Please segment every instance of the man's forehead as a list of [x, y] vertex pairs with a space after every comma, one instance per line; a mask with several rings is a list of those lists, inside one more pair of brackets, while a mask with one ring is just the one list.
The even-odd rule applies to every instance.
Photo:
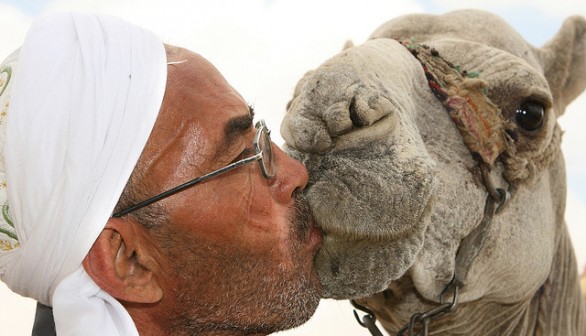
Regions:
[[167, 66], [168, 74], [166, 95], [177, 100], [176, 104], [184, 103], [189, 104], [200, 103], [214, 105], [217, 109], [222, 105], [231, 110], [235, 107], [243, 113], [248, 113], [246, 103], [237, 91], [233, 89], [220, 72], [210, 62], [200, 55], [187, 49], [171, 46], [166, 46], [167, 52]]
[[247, 133], [251, 129], [255, 111], [248, 105], [237, 91], [233, 88], [229, 84], [218, 70], [202, 56], [186, 49], [178, 47], [166, 45], [168, 69], [167, 91], [164, 106], [165, 113], [174, 120], [167, 120], [173, 124], [189, 124], [193, 127], [199, 128], [209, 137], [215, 138], [219, 141], [229, 143], [240, 135]]

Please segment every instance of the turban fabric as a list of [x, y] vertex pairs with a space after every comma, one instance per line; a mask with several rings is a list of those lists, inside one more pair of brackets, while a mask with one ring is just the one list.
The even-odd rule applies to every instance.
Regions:
[[15, 292], [53, 306], [58, 335], [131, 335], [137, 333], [129, 315], [117, 301], [98, 287], [84, 271], [81, 263], [111, 215], [153, 128], [164, 95], [167, 72], [164, 45], [154, 34], [114, 17], [79, 13], [58, 13], [39, 18], [33, 23], [20, 50], [11, 55], [0, 68], [0, 171], [0, 199], [2, 210], [0, 221], [0, 278]]

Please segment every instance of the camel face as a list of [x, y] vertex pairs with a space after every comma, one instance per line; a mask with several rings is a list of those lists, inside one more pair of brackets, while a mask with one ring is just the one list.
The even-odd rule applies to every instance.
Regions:
[[[425, 148], [416, 120], [419, 108], [430, 109], [438, 104], [427, 90], [418, 89], [427, 85], [421, 75], [421, 67], [405, 48], [391, 40], [382, 39], [372, 41], [343, 55], [342, 67], [337, 58], [307, 76], [299, 96], [293, 100], [282, 131], [292, 152], [307, 165], [311, 180], [308, 195], [317, 221], [325, 233], [325, 243], [316, 260], [322, 281], [337, 288], [331, 295], [353, 296], [379, 291], [386, 286], [389, 280], [399, 277], [409, 268], [421, 247], [432, 201], [432, 196], [436, 180], [436, 163]], [[383, 62], [389, 71], [379, 73], [379, 62]], [[371, 53], [378, 57], [374, 68], [371, 62]], [[429, 106], [422, 107], [418, 100], [424, 100]]]
[[[439, 294], [454, 275], [458, 250], [462, 242], [479, 224], [484, 216], [487, 190], [479, 168], [479, 150], [475, 143], [465, 143], [445, 104], [431, 90], [422, 65], [407, 47], [398, 42], [410, 39], [434, 49], [441, 57], [478, 78], [472, 80], [496, 107], [506, 145], [496, 154], [489, 176], [499, 188], [515, 190], [506, 208], [493, 218], [479, 254], [470, 265], [461, 292], [460, 303], [486, 298], [505, 303], [531, 297], [548, 278], [564, 227], [565, 187], [564, 163], [559, 148], [561, 133], [556, 120], [586, 85], [585, 24], [582, 18], [569, 19], [556, 37], [541, 49], [532, 47], [502, 20], [488, 13], [476, 11], [460, 11], [441, 16], [415, 15], [393, 20], [383, 25], [363, 44], [346, 49], [306, 75], [298, 84], [281, 129], [288, 151], [308, 167], [311, 178], [307, 193], [316, 221], [324, 231], [324, 244], [315, 261], [328, 298], [361, 298], [386, 290], [386, 303], [416, 307], [416, 300], [438, 301]], [[483, 129], [481, 120], [472, 125]]]

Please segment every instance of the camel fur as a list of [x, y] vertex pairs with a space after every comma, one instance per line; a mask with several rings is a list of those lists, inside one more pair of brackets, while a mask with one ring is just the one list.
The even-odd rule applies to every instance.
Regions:
[[425, 70], [409, 48], [399, 42], [407, 40], [432, 49], [462, 74], [475, 74], [474, 82], [496, 107], [506, 145], [498, 152], [488, 174], [497, 187], [514, 191], [505, 209], [494, 215], [477, 256], [465, 267], [466, 274], [459, 284], [458, 304], [455, 309], [429, 323], [430, 335], [586, 335], [586, 314], [575, 257], [564, 220], [566, 185], [564, 160], [559, 147], [562, 135], [557, 120], [567, 107], [586, 87], [586, 21], [581, 17], [569, 17], [555, 36], [541, 48], [533, 47], [499, 17], [483, 11], [465, 10], [439, 16], [420, 14], [396, 18], [380, 26], [365, 43], [347, 48], [304, 76], [298, 83], [281, 128], [287, 150], [309, 167], [310, 179], [307, 195], [317, 222], [324, 232], [324, 244], [315, 260], [327, 298], [354, 299], [373, 310], [387, 332], [394, 334], [407, 323], [412, 315], [438, 306], [440, 293], [454, 277], [460, 245], [482, 221], [488, 197], [486, 182], [481, 173], [482, 158], [472, 144], [465, 143], [461, 132], [450, 116], [451, 109], [431, 90]]

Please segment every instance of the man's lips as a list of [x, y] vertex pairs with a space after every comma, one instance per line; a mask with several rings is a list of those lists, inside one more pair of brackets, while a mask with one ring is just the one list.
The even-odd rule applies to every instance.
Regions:
[[307, 243], [310, 248], [317, 251], [318, 247], [322, 245], [323, 239], [323, 234], [322, 230], [313, 225], [310, 230], [309, 229]]

